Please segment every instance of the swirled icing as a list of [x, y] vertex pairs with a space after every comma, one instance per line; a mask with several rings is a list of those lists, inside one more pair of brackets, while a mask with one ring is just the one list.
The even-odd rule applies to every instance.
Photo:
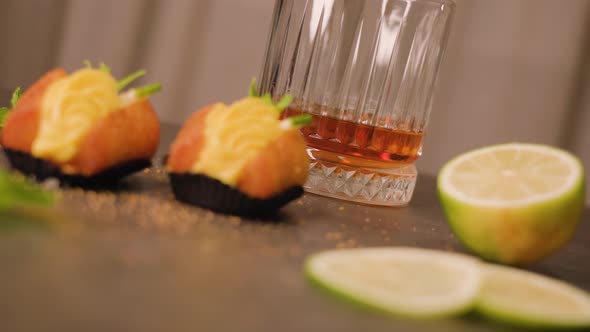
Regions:
[[192, 168], [192, 172], [203, 174], [216, 179], [230, 186], [235, 186], [244, 166], [271, 142], [285, 131], [280, 127], [279, 112], [275, 107], [259, 98], [253, 97], [248, 97], [228, 106], [220, 104], [206, 116], [204, 129], [205, 143], [199, 159], [195, 163]]
[[32, 154], [37, 157], [51, 160], [62, 163], [70, 161], [76, 154], [82, 139], [96, 121], [119, 108], [121, 103], [117, 90], [117, 84], [115, 80], [108, 72], [87, 68], [78, 71], [53, 83], [49, 86], [42, 99], [40, 113], [39, 130], [32, 146]]

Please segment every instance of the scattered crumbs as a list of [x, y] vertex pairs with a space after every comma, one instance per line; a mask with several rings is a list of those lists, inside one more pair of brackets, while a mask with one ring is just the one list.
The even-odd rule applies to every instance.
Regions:
[[358, 247], [358, 243], [357, 240], [353, 239], [349, 239], [349, 240], [339, 242], [336, 244], [336, 248], [338, 249], [353, 248]]
[[338, 211], [343, 211], [345, 208], [342, 206], [341, 205], [338, 209], [340, 210]]
[[180, 235], [188, 233], [195, 222], [205, 223], [213, 221], [213, 214], [208, 215], [204, 213], [195, 218], [195, 209], [176, 202], [172, 200], [164, 200], [138, 193], [115, 193], [104, 191], [99, 192], [90, 190], [85, 191], [78, 188], [73, 189], [64, 189], [63, 194], [64, 198], [61, 203], [62, 206], [67, 205], [72, 212], [82, 216], [91, 217], [92, 220], [101, 221], [105, 223], [120, 223], [131, 220], [140, 227], [146, 229], [164, 229], [173, 231]]
[[455, 252], [456, 250], [451, 246], [446, 246], [444, 249], [449, 252]]
[[413, 227], [412, 230], [414, 232], [416, 232], [416, 227]]
[[303, 253], [303, 251], [301, 247], [297, 246], [292, 246], [288, 248], [287, 253], [290, 257], [301, 257]]
[[239, 226], [241, 224], [242, 220], [241, 218], [234, 216], [233, 216], [229, 218], [229, 223], [234, 226]]
[[367, 223], [369, 223], [370, 222], [370, 218], [368, 217], [363, 220]]
[[276, 250], [271, 246], [263, 244], [258, 244], [252, 249], [254, 249], [256, 253], [262, 256], [271, 257], [279, 257], [280, 255], [280, 251]]
[[143, 170], [143, 173], [147, 174], [150, 173], [150, 169], [148, 168], [147, 168]]
[[60, 187], [60, 181], [56, 178], [51, 177], [43, 181], [41, 185], [44, 189], [49, 190], [58, 190]]
[[327, 232], [324, 237], [326, 240], [330, 241], [334, 241], [341, 240], [343, 236], [344, 235], [340, 232]]

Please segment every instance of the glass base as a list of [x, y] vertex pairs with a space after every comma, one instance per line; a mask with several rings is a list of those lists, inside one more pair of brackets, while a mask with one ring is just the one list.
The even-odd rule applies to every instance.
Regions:
[[342, 164], [319, 159], [310, 153], [311, 160], [308, 179], [303, 188], [308, 192], [321, 195], [370, 205], [391, 206], [404, 206], [408, 204], [412, 197], [417, 177], [417, 170], [413, 164], [399, 165], [387, 169], [363, 167]]

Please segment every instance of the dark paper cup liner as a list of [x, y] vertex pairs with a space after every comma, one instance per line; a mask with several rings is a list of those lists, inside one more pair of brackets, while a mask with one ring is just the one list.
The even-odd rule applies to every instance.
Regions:
[[170, 181], [175, 198], [179, 201], [209, 209], [220, 213], [236, 215], [247, 217], [263, 217], [272, 215], [279, 209], [291, 201], [298, 198], [303, 194], [303, 190], [301, 186], [292, 187], [282, 192], [267, 199], [261, 199], [251, 198], [238, 190], [227, 185], [217, 180], [204, 175], [187, 173], [169, 173]]
[[124, 177], [136, 172], [140, 171], [151, 166], [151, 160], [135, 160], [111, 167], [95, 175], [90, 176], [72, 175], [63, 173], [58, 166], [46, 160], [36, 158], [27, 153], [10, 149], [3, 148], [11, 167], [27, 175], [33, 176], [40, 181], [50, 178], [55, 178], [59, 179], [61, 184], [70, 186], [87, 187], [103, 187], [110, 186], [114, 184]]

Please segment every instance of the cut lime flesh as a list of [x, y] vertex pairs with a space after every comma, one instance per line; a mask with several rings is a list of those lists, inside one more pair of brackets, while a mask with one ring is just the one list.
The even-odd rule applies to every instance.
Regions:
[[482, 265], [484, 278], [475, 308], [484, 315], [493, 319], [516, 325], [533, 328], [544, 328], [548, 329], [565, 328], [583, 328], [590, 327], [590, 296], [584, 291], [563, 282], [537, 274], [512, 268], [495, 265]]
[[425, 249], [399, 247], [395, 248], [374, 248], [328, 251], [311, 256], [306, 262], [306, 274], [319, 285], [351, 300], [369, 307], [400, 316], [420, 318], [433, 318], [462, 313], [471, 309], [478, 292], [481, 279], [479, 263], [476, 259], [466, 256]]
[[574, 187], [583, 173], [583, 169], [578, 159], [566, 151], [547, 146], [534, 144], [513, 143], [487, 147], [468, 152], [459, 156], [447, 163], [441, 172], [440, 184], [449, 195], [468, 204], [490, 207], [497, 207], [527, 205], [562, 196]]
[[566, 151], [541, 145], [515, 143], [487, 147], [462, 154], [446, 164], [438, 175], [438, 192], [443, 209], [453, 231], [467, 248], [488, 260], [511, 264], [522, 264], [537, 261], [558, 249], [570, 239], [583, 212], [585, 191], [583, 169], [578, 159]]

